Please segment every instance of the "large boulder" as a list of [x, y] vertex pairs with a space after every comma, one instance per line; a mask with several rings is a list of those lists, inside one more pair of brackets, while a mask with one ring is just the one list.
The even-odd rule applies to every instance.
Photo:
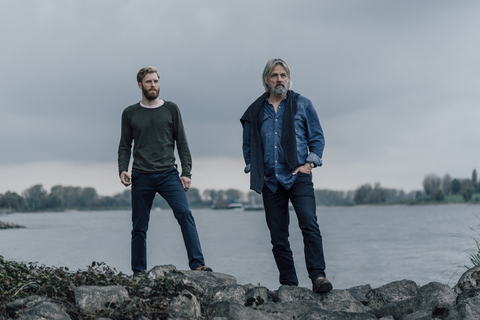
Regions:
[[76, 305], [81, 309], [87, 312], [94, 312], [103, 309], [107, 308], [111, 304], [120, 304], [129, 299], [129, 296], [127, 291], [124, 287], [120, 286], [106, 286], [102, 287], [98, 286], [83, 286], [75, 288], [74, 292]]
[[457, 304], [455, 308], [457, 312], [449, 316], [446, 320], [469, 319], [480, 319], [480, 296], [476, 296], [471, 298], [466, 299]]
[[368, 304], [369, 300], [366, 296], [372, 289], [372, 287], [368, 284], [366, 285], [362, 285], [353, 287], [349, 289], [348, 290], [351, 295], [357, 300], [361, 302], [362, 304], [366, 306]]
[[6, 222], [0, 221], [0, 229], [4, 229], [21, 228], [25, 228], [24, 226], [18, 225], [14, 223], [8, 222]]
[[428, 313], [432, 319], [436, 317], [444, 319], [450, 314], [450, 311], [454, 306], [457, 296], [452, 289], [446, 285], [436, 282], [432, 282], [418, 289], [415, 296], [405, 296], [405, 299], [401, 300], [397, 299], [383, 305], [379, 308], [374, 310], [377, 317], [383, 317], [391, 315], [396, 319], [402, 319], [412, 314], [417, 313], [416, 317], [424, 317], [424, 314]]
[[304, 287], [286, 286], [281, 286], [277, 292], [278, 303], [295, 302], [306, 300], [310, 300], [323, 309], [333, 311], [357, 312], [362, 313], [366, 313], [371, 312], [369, 308], [366, 307], [356, 299], [346, 290], [332, 290], [331, 292], [320, 294], [312, 292], [310, 289]]
[[466, 271], [459, 279], [457, 283], [454, 288], [455, 292], [459, 294], [463, 291], [467, 289], [478, 288], [480, 287], [480, 266], [476, 266]]
[[[377, 319], [373, 314], [366, 312], [350, 312], [338, 310], [333, 306], [329, 306], [323, 305], [319, 299], [314, 299], [310, 300], [305, 300], [285, 302], [280, 302], [276, 303], [270, 302], [265, 303], [260, 310], [262, 310], [270, 314], [280, 315], [289, 319], [311, 319], [346, 320], [364, 320]], [[325, 307], [332, 308], [330, 309], [325, 309]]]
[[419, 290], [416, 298], [418, 302], [417, 306], [417, 310], [425, 310], [430, 311], [433, 317], [440, 318], [444, 318], [448, 316], [449, 312], [453, 307], [455, 305], [457, 296], [453, 289], [446, 285], [436, 282], [431, 282], [426, 285], [421, 287]]
[[245, 300], [246, 298], [245, 304], [246, 306], [257, 307], [262, 305], [266, 302], [268, 301], [268, 289], [265, 287], [258, 286], [256, 287], [252, 287], [247, 290], [245, 294]]
[[216, 286], [207, 290], [207, 297], [214, 301], [227, 301], [240, 304], [245, 305], [246, 301], [246, 293], [247, 289], [244, 286], [236, 284], [231, 284], [229, 285]]
[[244, 320], [252, 319], [259, 320], [291, 320], [292, 318], [284, 314], [276, 314], [265, 312], [258, 310], [239, 304], [226, 301], [221, 301], [208, 306], [209, 319], [213, 319]]
[[186, 290], [183, 290], [180, 294], [171, 301], [169, 306], [173, 316], [178, 317], [184, 319], [199, 319], [201, 316], [201, 307], [199, 302], [195, 296]]
[[34, 295], [29, 297], [13, 301], [6, 305], [6, 310], [10, 316], [11, 317], [13, 318], [16, 314], [16, 313], [20, 311], [34, 306], [40, 302], [45, 301], [49, 301], [49, 302], [53, 301], [50, 298], [43, 296]]
[[166, 274], [169, 273], [177, 272], [176, 266], [172, 265], [163, 265], [161, 266], [156, 266], [153, 268], [146, 274], [147, 278], [154, 280], [156, 279], [165, 277]]
[[180, 282], [187, 286], [194, 288], [197, 292], [204, 293], [214, 287], [221, 286], [237, 284], [236, 278], [230, 275], [221, 273], [201, 271], [192, 270], [183, 271], [170, 273], [166, 273], [165, 277], [171, 278], [174, 282]]
[[386, 305], [393, 302], [398, 302], [410, 298], [415, 297], [418, 291], [419, 287], [414, 281], [408, 280], [402, 280], [400, 281], [395, 281], [377, 288], [370, 291], [366, 296], [369, 301], [367, 305], [369, 307], [373, 310], [377, 310]]
[[59, 306], [59, 305], [49, 301], [41, 301], [33, 306], [21, 312], [17, 320], [71, 320], [69, 316], [65, 311], [63, 307]]

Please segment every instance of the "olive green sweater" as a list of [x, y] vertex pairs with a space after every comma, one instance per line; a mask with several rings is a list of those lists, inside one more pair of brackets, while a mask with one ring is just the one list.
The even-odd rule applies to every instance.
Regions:
[[171, 169], [176, 166], [175, 161], [174, 148], [176, 142], [182, 169], [181, 176], [191, 177], [192, 160], [179, 108], [175, 103], [165, 101], [163, 105], [157, 108], [151, 109], [140, 106], [140, 102], [128, 107], [124, 110], [122, 115], [121, 136], [118, 152], [118, 165], [119, 173], [128, 170], [132, 147], [132, 141], [134, 142], [133, 151], [133, 166], [132, 171], [143, 173], [160, 173]]

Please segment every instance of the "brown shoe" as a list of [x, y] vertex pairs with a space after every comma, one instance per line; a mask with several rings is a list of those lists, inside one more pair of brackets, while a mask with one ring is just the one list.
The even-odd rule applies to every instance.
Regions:
[[206, 266], [201, 266], [203, 267], [199, 267], [194, 270], [201, 271], [206, 271], [211, 272], [213, 271], [210, 267]]
[[316, 293], [323, 293], [330, 292], [333, 288], [333, 287], [330, 281], [326, 278], [322, 277], [319, 277], [314, 281], [312, 291]]

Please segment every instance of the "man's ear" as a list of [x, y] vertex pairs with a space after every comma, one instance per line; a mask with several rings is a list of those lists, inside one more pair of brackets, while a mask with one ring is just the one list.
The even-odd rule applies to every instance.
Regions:
[[141, 90], [142, 88], [142, 82], [138, 82], [138, 86]]

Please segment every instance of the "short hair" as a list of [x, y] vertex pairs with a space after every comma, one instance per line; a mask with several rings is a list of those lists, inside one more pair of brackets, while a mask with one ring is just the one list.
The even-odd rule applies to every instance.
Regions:
[[274, 67], [279, 64], [285, 68], [289, 80], [287, 84], [287, 90], [290, 90], [292, 86], [292, 82], [290, 76], [290, 70], [287, 64], [284, 60], [277, 58], [273, 58], [275, 59], [270, 59], [267, 63], [264, 69], [262, 76], [262, 83], [264, 87], [267, 92], [270, 90], [268, 85], [264, 79], [269, 77]]
[[160, 75], [158, 71], [155, 67], [149, 66], [148, 66], [141, 69], [140, 70], [137, 74], [137, 82], [141, 83], [143, 79], [146, 75], [147, 74], [152, 73], [156, 73], [159, 79], [160, 77]]

